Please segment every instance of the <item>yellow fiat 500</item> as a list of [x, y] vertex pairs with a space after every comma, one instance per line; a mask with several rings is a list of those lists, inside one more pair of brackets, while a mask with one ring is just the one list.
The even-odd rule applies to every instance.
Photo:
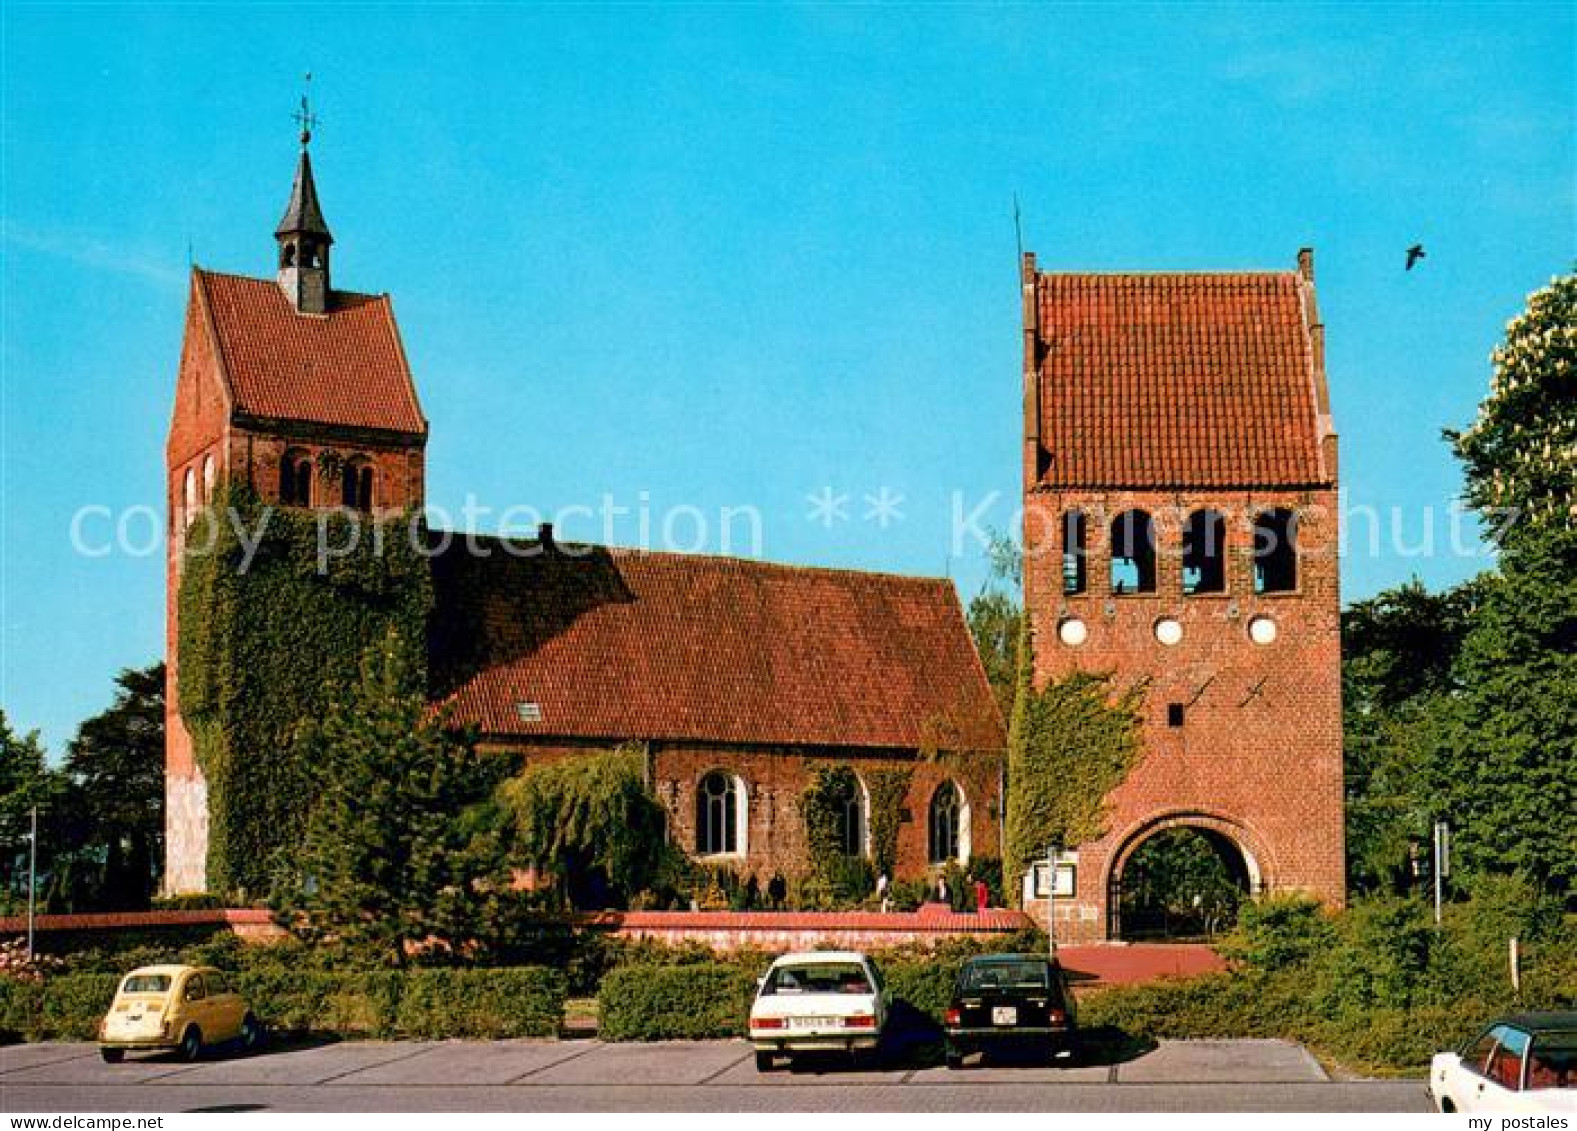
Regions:
[[255, 1048], [263, 1042], [263, 1028], [241, 997], [231, 987], [226, 974], [213, 968], [176, 965], [139, 967], [124, 978], [98, 1032], [102, 1058], [111, 1064], [121, 1061], [128, 1050], [177, 1050], [184, 1059], [196, 1060], [206, 1045], [238, 1040], [247, 1049]]

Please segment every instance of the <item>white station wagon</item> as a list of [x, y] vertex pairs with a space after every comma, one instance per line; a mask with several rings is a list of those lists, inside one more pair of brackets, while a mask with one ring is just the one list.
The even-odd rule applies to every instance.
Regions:
[[755, 1047], [757, 1071], [771, 1071], [779, 1054], [792, 1057], [795, 1053], [844, 1051], [855, 1057], [877, 1051], [888, 1018], [889, 998], [876, 963], [860, 952], [797, 952], [777, 958], [761, 981], [749, 1017], [749, 1036]]
[[1577, 1116], [1577, 1011], [1514, 1014], [1498, 1020], [1459, 1052], [1438, 1054], [1432, 1058], [1428, 1088], [1437, 1110], [1449, 1113], [1562, 1113]]

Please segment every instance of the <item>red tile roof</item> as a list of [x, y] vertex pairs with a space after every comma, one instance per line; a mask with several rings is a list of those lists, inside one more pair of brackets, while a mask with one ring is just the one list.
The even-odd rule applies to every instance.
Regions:
[[[478, 557], [458, 539], [433, 562], [437, 611], [431, 652], [436, 695], [451, 705], [455, 721], [497, 736], [572, 737], [605, 741], [666, 740], [914, 749], [997, 750], [1006, 745], [1003, 725], [950, 581], [779, 565], [740, 559], [560, 546], [556, 553], [510, 557], [493, 544], [491, 557]], [[523, 721], [520, 704], [534, 704], [541, 721]]]
[[1040, 358], [1038, 400], [1045, 461], [1040, 483], [1056, 487], [1174, 487], [1311, 486], [1332, 482], [1319, 443], [1328, 422], [1317, 407], [1323, 380], [1304, 301], [1312, 311], [1312, 285], [1295, 272], [1140, 274], [1035, 273]]
[[211, 319], [218, 354], [236, 414], [421, 435], [427, 430], [406, 361], [388, 296], [333, 291], [331, 310], [327, 315], [298, 315], [281, 289], [272, 281], [193, 269], [194, 291]]

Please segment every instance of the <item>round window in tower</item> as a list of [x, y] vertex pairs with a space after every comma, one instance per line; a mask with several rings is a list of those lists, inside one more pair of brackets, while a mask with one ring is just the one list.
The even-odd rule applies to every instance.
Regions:
[[1153, 631], [1156, 639], [1165, 646], [1175, 646], [1183, 640], [1184, 631], [1181, 622], [1174, 618], [1164, 617], [1155, 622]]
[[1063, 644], [1072, 647], [1076, 647], [1085, 643], [1088, 637], [1088, 627], [1082, 619], [1075, 617], [1069, 617], [1060, 621], [1058, 627], [1058, 637]]
[[1268, 645], [1274, 642], [1277, 638], [1279, 630], [1275, 621], [1267, 616], [1256, 616], [1249, 621], [1248, 628], [1248, 634], [1253, 642], [1260, 645]]

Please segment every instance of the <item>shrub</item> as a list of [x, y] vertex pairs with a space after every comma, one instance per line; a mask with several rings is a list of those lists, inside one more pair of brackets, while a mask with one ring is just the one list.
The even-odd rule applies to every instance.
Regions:
[[232, 901], [228, 901], [219, 895], [210, 893], [186, 893], [156, 897], [151, 900], [151, 908], [156, 911], [183, 911], [224, 909], [232, 905]]
[[675, 966], [633, 965], [614, 969], [605, 977], [598, 993], [599, 1035], [604, 1040], [623, 1041], [726, 1038], [744, 1035], [749, 1007], [756, 988], [754, 976], [736, 965], [710, 963]]
[[881, 965], [892, 998], [904, 1002], [939, 1022], [949, 1004], [962, 959], [954, 957], [925, 961], [895, 962]]
[[497, 1039], [556, 1035], [562, 1018], [566, 980], [559, 972], [537, 967], [502, 970], [420, 970], [403, 976], [396, 1019], [400, 1036], [423, 1039], [474, 1038]]
[[97, 1035], [99, 1024], [109, 1009], [120, 981], [119, 974], [77, 974], [52, 978], [44, 984], [41, 1004], [39, 1028], [44, 1038], [62, 1040], [93, 1040]]
[[8, 1044], [23, 1040], [36, 1028], [43, 988], [37, 983], [0, 977], [0, 1044]]
[[390, 1037], [396, 1034], [395, 1017], [399, 999], [401, 974], [394, 972], [333, 972], [280, 968], [242, 972], [236, 985], [257, 1016], [272, 1029], [296, 1033], [325, 1032], [357, 1037]]

